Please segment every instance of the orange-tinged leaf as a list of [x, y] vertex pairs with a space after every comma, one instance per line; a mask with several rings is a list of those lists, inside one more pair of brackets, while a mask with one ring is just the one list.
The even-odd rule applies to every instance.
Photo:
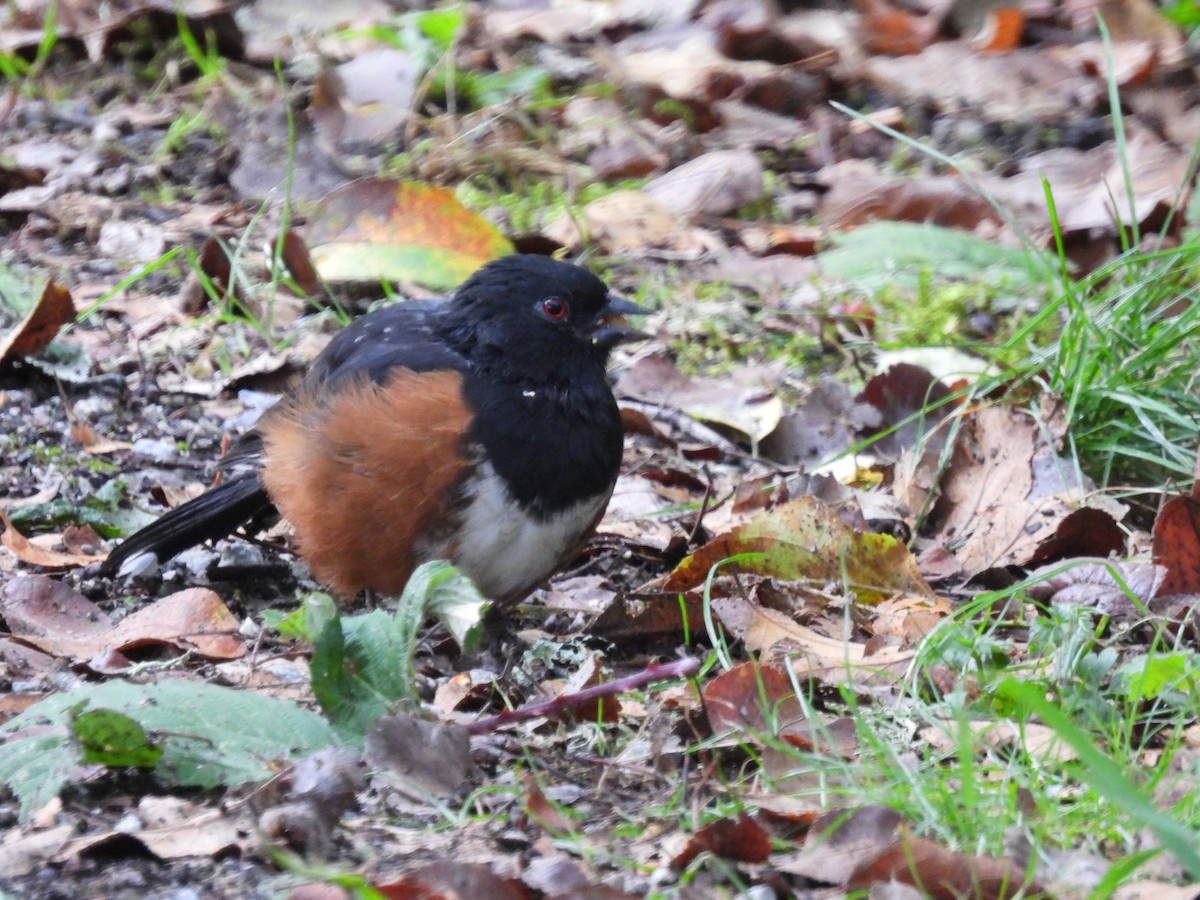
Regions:
[[44, 576], [34, 575], [12, 579], [0, 593], [0, 608], [13, 634], [25, 643], [52, 655], [82, 660], [149, 645], [169, 645], [183, 649], [193, 648], [205, 658], [225, 660], [239, 658], [246, 653], [246, 642], [237, 635], [238, 621], [215, 592], [205, 588], [193, 588], [170, 595], [131, 614], [115, 624], [93, 603], [64, 584]]
[[794, 746], [853, 758], [857, 737], [849, 720], [830, 718], [816, 712], [806, 712], [796, 697], [796, 685], [801, 682], [779, 665], [761, 665], [756, 662], [746, 662], [735, 666], [705, 684], [703, 698], [713, 733], [729, 732], [761, 744], [764, 737], [775, 735]]
[[1003, 7], [989, 11], [982, 31], [974, 40], [976, 47], [983, 52], [1006, 53], [1019, 47], [1025, 23], [1025, 14], [1018, 6]]
[[412, 182], [377, 179], [356, 182], [329, 194], [308, 230], [312, 261], [321, 277], [330, 282], [371, 282], [383, 280], [413, 282], [438, 290], [454, 287], [486, 262], [514, 251], [511, 243], [492, 223], [465, 208], [449, 190]]
[[1166, 574], [1158, 590], [1160, 596], [1196, 593], [1200, 592], [1200, 500], [1190, 497], [1177, 497], [1166, 503], [1159, 513], [1153, 527], [1153, 561], [1166, 568]]
[[39, 298], [25, 318], [0, 341], [0, 364], [17, 358], [36, 354], [47, 346], [63, 325], [73, 320], [76, 314], [72, 297], [68, 289], [51, 280], [45, 285]]
[[671, 861], [672, 868], [681, 869], [701, 853], [708, 852], [716, 856], [741, 862], [762, 863], [768, 858], [771, 848], [769, 835], [753, 816], [746, 814], [716, 820], [703, 827], [693, 835], [683, 851]]
[[968, 896], [996, 900], [1041, 894], [1042, 888], [1028, 879], [1026, 870], [1012, 861], [952, 851], [927, 840], [905, 836], [872, 857], [864, 858], [851, 874], [846, 886], [852, 890], [869, 890], [873, 885], [897, 882], [918, 887], [923, 895], [938, 900]]
[[22, 562], [47, 568], [73, 568], [87, 565], [101, 559], [102, 555], [62, 552], [44, 547], [28, 539], [18, 531], [1, 509], [0, 511], [0, 545], [6, 547]]
[[857, 0], [855, 5], [860, 13], [859, 25], [864, 43], [871, 52], [895, 56], [916, 54], [930, 44], [936, 34], [937, 24], [933, 17], [921, 17], [894, 6], [886, 0]]
[[531, 818], [552, 834], [571, 834], [574, 830], [571, 823], [548, 799], [532, 773], [524, 773], [521, 780], [524, 793], [524, 809]]
[[813, 497], [800, 497], [720, 536], [683, 560], [672, 573], [664, 589], [669, 592], [687, 590], [703, 584], [711, 568], [733, 557], [754, 554], [721, 565], [722, 573], [743, 572], [818, 583], [844, 584], [861, 602], [873, 604], [899, 591], [929, 596], [931, 592], [917, 571], [916, 562], [905, 545], [889, 535], [856, 532], [845, 524], [824, 503]]

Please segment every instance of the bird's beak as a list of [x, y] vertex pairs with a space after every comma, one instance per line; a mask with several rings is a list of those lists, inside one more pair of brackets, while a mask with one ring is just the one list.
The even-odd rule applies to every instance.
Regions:
[[623, 296], [610, 292], [607, 301], [591, 331], [592, 343], [603, 350], [608, 351], [621, 343], [639, 340], [648, 339], [650, 335], [632, 328], [625, 317], [632, 315], [646, 315], [649, 311], [638, 306]]

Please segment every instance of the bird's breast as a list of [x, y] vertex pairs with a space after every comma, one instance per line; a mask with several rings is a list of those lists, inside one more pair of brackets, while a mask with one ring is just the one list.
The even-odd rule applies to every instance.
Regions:
[[589, 536], [605, 511], [614, 486], [610, 482], [601, 492], [582, 497], [562, 510], [540, 515], [517, 502], [503, 479], [488, 462], [482, 462], [460, 487], [455, 509], [456, 526], [451, 534], [430, 534], [418, 554], [425, 559], [448, 558], [471, 579], [485, 596], [499, 600], [517, 598], [527, 593], [569, 560]]

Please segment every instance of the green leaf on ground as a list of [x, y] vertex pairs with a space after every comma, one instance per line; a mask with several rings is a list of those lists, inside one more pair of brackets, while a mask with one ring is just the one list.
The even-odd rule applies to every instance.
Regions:
[[464, 649], [475, 646], [480, 636], [483, 615], [490, 606], [466, 576], [462, 575], [448, 562], [437, 560], [420, 565], [411, 577], [391, 616], [380, 610], [357, 616], [335, 617], [325, 624], [315, 644], [310, 670], [313, 691], [329, 719], [340, 732], [358, 739], [365, 734], [373, 723], [397, 707], [416, 703], [414, 659], [420, 628], [427, 615], [437, 615]]
[[201, 787], [230, 786], [264, 779], [272, 775], [274, 762], [302, 757], [336, 742], [334, 731], [317, 715], [287, 702], [249, 692], [197, 682], [173, 679], [146, 686], [116, 681], [82, 687], [44, 699], [0, 727], [0, 781], [9, 786], [19, 801], [23, 820], [66, 786], [74, 766], [88, 759], [89, 750], [75, 737], [75, 724], [83, 718], [83, 743], [99, 740], [102, 720], [87, 719], [89, 712], [103, 710], [123, 716], [151, 735], [161, 754], [153, 770], [164, 785]]
[[[127, 485], [122, 479], [114, 478], [83, 500], [82, 504], [59, 498], [45, 502], [11, 509], [10, 520], [20, 528], [42, 528], [61, 527], [69, 524], [88, 525], [104, 538], [113, 538], [133, 533], [157, 518], [128, 503]], [[98, 465], [107, 465], [101, 461]]]
[[105, 765], [111, 767], [131, 767], [152, 768], [163, 755], [163, 748], [150, 742], [144, 729], [130, 717], [110, 709], [98, 709], [71, 715], [71, 728], [80, 745], [85, 763]]
[[299, 608], [288, 614], [284, 614], [276, 610], [264, 610], [263, 619], [265, 625], [278, 631], [282, 637], [302, 640], [315, 643], [327, 624], [338, 615], [336, 602], [331, 595], [323, 592], [314, 592], [305, 596]]
[[463, 652], [470, 652], [477, 647], [482, 634], [483, 617], [491, 605], [480, 593], [471, 580], [445, 561], [437, 560], [419, 566], [406, 586], [401, 601], [401, 607], [420, 608], [437, 617], [446, 627]]
[[415, 692], [411, 672], [416, 640], [396, 628], [396, 619], [380, 609], [363, 615], [335, 618], [327, 623], [315, 644], [310, 666], [312, 688], [322, 708], [335, 728], [347, 736], [362, 737], [374, 721], [388, 713], [394, 704], [415, 700]]
[[969, 280], [992, 285], [1035, 286], [1044, 284], [1045, 263], [1029, 250], [1003, 247], [960, 230], [931, 225], [900, 222], [876, 222], [835, 237], [833, 248], [819, 254], [818, 259], [822, 270], [828, 277], [872, 290], [901, 282], [908, 286], [916, 285], [921, 278], [931, 276], [936, 280]]

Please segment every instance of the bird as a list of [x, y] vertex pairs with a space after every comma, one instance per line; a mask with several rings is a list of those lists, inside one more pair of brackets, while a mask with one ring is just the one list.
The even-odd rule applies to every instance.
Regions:
[[573, 559], [603, 516], [619, 474], [624, 430], [605, 366], [617, 344], [646, 337], [625, 318], [646, 313], [581, 266], [543, 256], [513, 253], [485, 264], [442, 301], [408, 301], [369, 312], [337, 333], [312, 364], [299, 386], [266, 411], [254, 428], [235, 440], [222, 461], [216, 486], [166, 513], [116, 546], [99, 568], [102, 575], [128, 576], [150, 565], [147, 553], [160, 562], [206, 540], [220, 538], [277, 514], [291, 525], [296, 549], [315, 577], [337, 595], [352, 596], [366, 590], [382, 596], [399, 596], [416, 566], [429, 560], [447, 559], [472, 580], [483, 596], [502, 604], [520, 599]]

